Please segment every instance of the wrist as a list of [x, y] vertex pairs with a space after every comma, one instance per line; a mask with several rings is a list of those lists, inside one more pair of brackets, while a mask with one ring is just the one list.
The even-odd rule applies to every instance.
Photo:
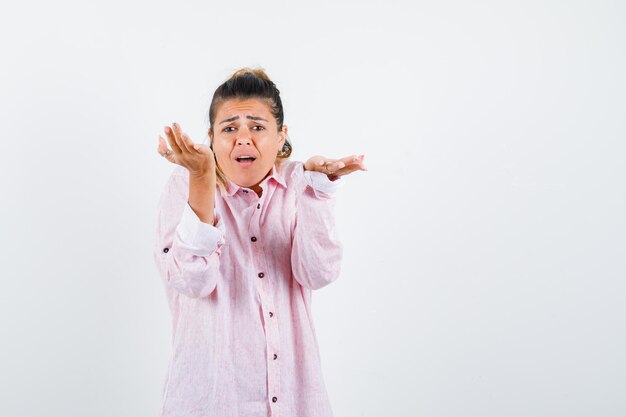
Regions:
[[189, 177], [190, 181], [204, 182], [208, 182], [213, 181], [216, 179], [216, 174], [214, 170], [212, 171], [208, 170], [210, 171], [198, 172], [189, 172]]

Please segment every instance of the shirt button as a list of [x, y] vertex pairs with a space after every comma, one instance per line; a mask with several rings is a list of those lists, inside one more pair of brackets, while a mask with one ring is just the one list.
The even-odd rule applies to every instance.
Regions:
[[269, 316], [272, 317], [273, 317], [273, 312], [269, 312]]
[[262, 272], [258, 273], [258, 277], [261, 278], [265, 277], [264, 276], [264, 274], [265, 273]]
[[245, 193], [248, 193], [248, 190], [241, 190]]
[[253, 236], [252, 238], [251, 236], [251, 241], [254, 242], [258, 241], [257, 240], [257, 238]]
[[169, 251], [169, 247], [168, 249], [167, 247], [163, 249], [164, 254], [165, 253], [168, 253]]
[[277, 397], [272, 397], [272, 402], [277, 402]]
[[278, 359], [277, 358], [277, 354], [274, 354], [273, 357], [274, 360]]
[[257, 209], [260, 209], [260, 203], [257, 204]]

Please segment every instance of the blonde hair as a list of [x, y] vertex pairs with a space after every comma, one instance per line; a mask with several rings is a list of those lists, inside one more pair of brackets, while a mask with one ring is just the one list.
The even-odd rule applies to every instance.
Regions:
[[[209, 111], [209, 131], [212, 138], [214, 135], [213, 127], [217, 111], [220, 105], [226, 101], [232, 99], [236, 99], [243, 100], [251, 98], [256, 98], [264, 101], [269, 105], [271, 113], [276, 120], [278, 131], [282, 130], [284, 118], [283, 106], [280, 97], [280, 92], [274, 83], [262, 68], [253, 68], [245, 67], [236, 71], [223, 83], [214, 92]], [[282, 160], [289, 158], [293, 150], [290, 140], [286, 138], [281, 152], [277, 154], [274, 164], [278, 168]], [[216, 159], [216, 181], [221, 193], [225, 193], [226, 183], [226, 177], [218, 165]], [[211, 150], [213, 144], [211, 139]]]

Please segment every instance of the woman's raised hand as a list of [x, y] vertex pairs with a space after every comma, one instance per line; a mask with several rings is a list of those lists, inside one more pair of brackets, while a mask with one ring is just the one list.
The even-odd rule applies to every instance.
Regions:
[[333, 181], [340, 177], [351, 173], [358, 170], [367, 171], [367, 169], [363, 163], [364, 155], [353, 155], [338, 159], [327, 158], [322, 156], [317, 155], [312, 157], [305, 162], [304, 167], [305, 170], [316, 171], [327, 174], [330, 180]]
[[168, 147], [164, 138], [160, 134], [158, 138], [158, 149], [159, 154], [171, 162], [183, 166], [189, 171], [190, 175], [201, 177], [209, 173], [215, 173], [215, 160], [213, 152], [208, 145], [194, 143], [188, 135], [184, 133], [177, 123], [173, 123], [172, 126], [165, 126], [164, 129], [171, 151]]

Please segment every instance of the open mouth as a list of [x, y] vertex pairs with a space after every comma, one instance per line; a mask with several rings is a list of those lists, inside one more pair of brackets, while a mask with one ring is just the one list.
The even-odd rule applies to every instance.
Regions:
[[249, 166], [257, 159], [251, 156], [242, 156], [236, 158], [237, 162], [242, 166]]

